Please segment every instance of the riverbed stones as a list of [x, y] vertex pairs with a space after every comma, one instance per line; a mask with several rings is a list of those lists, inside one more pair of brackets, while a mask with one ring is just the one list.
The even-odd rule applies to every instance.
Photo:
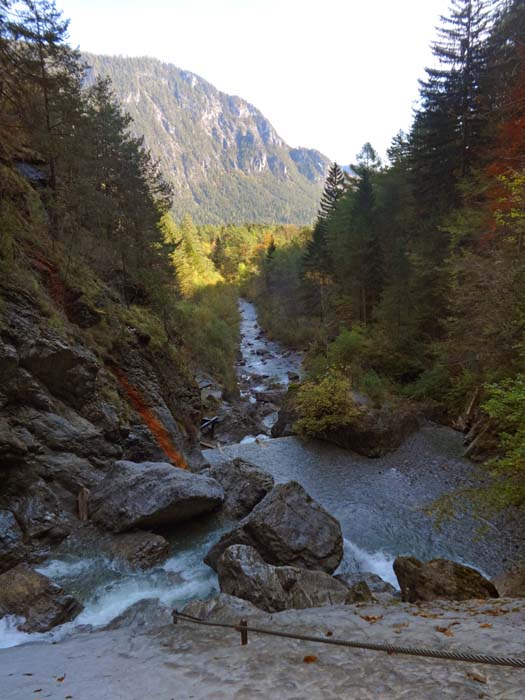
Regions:
[[135, 528], [155, 528], [174, 524], [211, 511], [220, 506], [224, 499], [224, 492], [219, 483], [212, 478], [177, 468], [167, 463], [148, 462], [138, 463], [122, 460], [116, 462], [113, 468], [104, 478], [93, 492], [90, 501], [91, 518], [94, 522], [111, 531], [121, 532]]
[[206, 470], [206, 474], [221, 484], [225, 493], [225, 499], [223, 505], [223, 512], [238, 518], [246, 516], [267, 494], [274, 487], [274, 480], [272, 476], [254, 465], [239, 458], [229, 461], [221, 462]]
[[254, 547], [266, 562], [278, 566], [288, 565], [333, 573], [341, 561], [343, 554], [343, 539], [339, 522], [311, 497], [299, 483], [293, 481], [277, 486], [257, 505], [249, 515], [240, 522], [238, 527], [222, 536], [207, 554], [204, 561], [215, 570], [220, 556], [232, 544], [244, 544]]
[[21, 564], [0, 575], [0, 618], [6, 615], [11, 615], [26, 618], [17, 627], [23, 632], [45, 632], [56, 626], [73, 619], [82, 609], [81, 604], [72, 596], [68, 594], [59, 586], [43, 575], [33, 570], [25, 564]]
[[325, 572], [289, 566], [274, 566], [267, 564], [254, 548], [246, 545], [232, 545], [226, 549], [218, 560], [217, 569], [221, 591], [230, 595], [248, 600], [258, 607], [268, 612], [276, 612], [291, 608], [300, 608], [319, 607], [325, 605], [343, 604], [349, 600], [351, 593], [347, 587]]
[[472, 599], [498, 598], [498, 591], [494, 585], [473, 568], [445, 559], [435, 559], [428, 562], [422, 562], [414, 557], [398, 557], [395, 561], [393, 567], [399, 582], [403, 602], [414, 603], [420, 601], [431, 601], [437, 599], [444, 599], [458, 601]]

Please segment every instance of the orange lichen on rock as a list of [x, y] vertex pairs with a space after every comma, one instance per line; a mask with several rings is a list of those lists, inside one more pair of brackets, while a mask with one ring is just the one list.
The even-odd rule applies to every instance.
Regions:
[[128, 399], [149, 429], [158, 444], [166, 454], [170, 461], [180, 468], [187, 469], [187, 463], [182, 455], [173, 443], [167, 430], [154, 413], [153, 410], [146, 405], [140, 393], [129, 381], [122, 370], [115, 366], [111, 366], [110, 368], [117, 378]]

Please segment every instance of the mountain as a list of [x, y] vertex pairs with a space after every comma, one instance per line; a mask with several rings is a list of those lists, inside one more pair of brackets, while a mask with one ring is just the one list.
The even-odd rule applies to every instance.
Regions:
[[309, 224], [314, 220], [329, 160], [318, 151], [301, 148], [290, 148], [279, 136], [268, 120], [255, 107], [239, 97], [225, 94], [197, 75], [152, 58], [133, 58], [84, 54], [88, 66], [87, 81], [91, 83], [97, 75], [110, 76], [117, 96], [134, 120], [133, 130], [144, 137], [146, 145], [160, 161], [165, 175], [175, 189], [174, 214], [177, 219], [188, 213], [199, 223], [241, 223], [245, 222]]

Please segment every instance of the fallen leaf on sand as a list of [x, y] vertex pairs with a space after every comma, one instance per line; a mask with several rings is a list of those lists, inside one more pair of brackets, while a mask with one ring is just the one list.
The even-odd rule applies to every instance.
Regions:
[[42, 692], [42, 691], [41, 687], [40, 689], [37, 689], [32, 692], [36, 693]]
[[452, 631], [451, 631], [449, 627], [444, 627], [436, 626], [435, 629], [439, 632], [443, 634], [448, 637], [453, 637], [454, 635]]
[[373, 624], [382, 619], [383, 619], [383, 615], [361, 615], [360, 617], [371, 624]]
[[417, 612], [415, 613], [412, 614], [425, 618], [436, 619], [437, 619], [442, 616], [434, 613]]
[[330, 630], [328, 630], [325, 634], [325, 636], [329, 637], [333, 636], [333, 632]]
[[405, 628], [409, 626], [409, 624], [408, 622], [404, 622], [402, 623], [396, 623], [391, 626], [395, 629]]
[[483, 675], [474, 671], [468, 671], [466, 674], [468, 678], [477, 682], [482, 683], [487, 683], [487, 677]]
[[490, 623], [480, 623], [480, 628], [491, 628], [494, 626]]
[[503, 608], [499, 609], [489, 610], [485, 610], [483, 614], [493, 616], [499, 616], [504, 615], [510, 612], [508, 609], [504, 609]]
[[308, 655], [303, 658], [303, 662], [308, 664], [311, 663], [317, 662], [318, 658], [317, 656], [313, 655]]
[[58, 677], [56, 678], [57, 682], [61, 682], [60, 683], [64, 681], [66, 677], [66, 676], [65, 672], [64, 675], [62, 677]]

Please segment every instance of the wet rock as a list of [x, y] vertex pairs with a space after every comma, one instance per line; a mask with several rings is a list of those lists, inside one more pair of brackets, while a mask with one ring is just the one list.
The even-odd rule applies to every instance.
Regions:
[[220, 593], [206, 600], [195, 600], [191, 602], [183, 608], [182, 612], [203, 620], [233, 624], [238, 624], [239, 620], [243, 618], [249, 618], [260, 617], [265, 614], [258, 608], [250, 602], [224, 593]]
[[292, 382], [299, 381], [300, 379], [300, 375], [296, 372], [292, 371], [288, 371], [287, 374], [289, 381], [294, 381]]
[[172, 623], [172, 619], [171, 610], [160, 603], [159, 599], [148, 599], [141, 600], [132, 605], [119, 615], [103, 628], [105, 630], [115, 630], [127, 627], [153, 627], [158, 628]]
[[276, 565], [290, 565], [332, 573], [340, 563], [343, 553], [343, 539], [339, 522], [308, 494], [300, 484], [292, 481], [275, 487], [234, 530], [224, 535], [206, 555], [205, 562], [215, 569], [220, 555], [232, 544], [245, 544], [254, 547], [266, 562]]
[[93, 354], [81, 346], [71, 346], [60, 340], [45, 340], [41, 339], [26, 349], [20, 359], [22, 366], [30, 371], [32, 375], [40, 380], [52, 393], [74, 406], [81, 406], [93, 397], [95, 393], [95, 383], [99, 368], [95, 358]]
[[9, 510], [0, 510], [0, 573], [14, 566], [23, 560], [25, 552], [23, 537], [23, 533], [14, 516]]
[[169, 554], [170, 549], [169, 542], [162, 536], [157, 534], [146, 532], [134, 532], [130, 533], [123, 533], [110, 539], [102, 538], [101, 545], [101, 550], [113, 558], [118, 560], [123, 561], [133, 569], [142, 570], [146, 570], [160, 564], [166, 560]]
[[376, 574], [369, 572], [345, 572], [347, 573], [337, 574], [334, 577], [350, 588], [361, 582], [365, 582], [370, 592], [381, 599], [396, 597], [399, 595], [397, 590], [389, 583]]
[[90, 504], [91, 519], [110, 531], [120, 532], [134, 528], [153, 528], [174, 524], [213, 510], [219, 506], [224, 499], [223, 489], [214, 479], [173, 467], [171, 464], [152, 462], [137, 463], [119, 460], [105, 477], [91, 495]]
[[394, 570], [399, 582], [403, 602], [431, 601], [437, 599], [458, 600], [497, 598], [498, 592], [495, 586], [478, 572], [470, 567], [444, 559], [435, 559], [425, 563], [413, 557], [398, 557], [394, 563]]
[[45, 632], [56, 626], [73, 619], [82, 609], [81, 605], [73, 596], [66, 594], [64, 590], [45, 576], [33, 570], [24, 563], [19, 565], [0, 575], [0, 617], [7, 615], [12, 615], [24, 617], [25, 621], [17, 626], [23, 632]]
[[271, 437], [288, 437], [296, 434], [294, 427], [294, 425], [298, 418], [298, 416], [294, 406], [295, 389], [291, 389], [289, 388], [282, 400], [278, 415], [277, 420], [272, 427], [271, 432]]
[[6, 342], [0, 337], [0, 384], [4, 386], [9, 383], [16, 373], [18, 366], [18, 355], [16, 349], [10, 344]]
[[206, 474], [220, 483], [225, 493], [225, 500], [223, 504], [223, 511], [235, 517], [245, 517], [259, 503], [274, 486], [274, 480], [272, 476], [255, 466], [239, 458], [230, 461], [219, 463], [206, 470]]
[[242, 545], [233, 545], [224, 551], [217, 563], [217, 571], [222, 592], [247, 600], [267, 612], [276, 612], [291, 608], [306, 608], [345, 603], [349, 598], [350, 592], [346, 586], [325, 572], [286, 566], [274, 566], [267, 564], [253, 547]]
[[492, 582], [496, 587], [500, 596], [506, 597], [525, 598], [525, 568], [517, 568], [512, 571], [503, 573], [492, 579]]
[[374, 602], [375, 598], [370, 589], [368, 585], [365, 581], [361, 580], [350, 587], [348, 589], [347, 603], [357, 603]]

